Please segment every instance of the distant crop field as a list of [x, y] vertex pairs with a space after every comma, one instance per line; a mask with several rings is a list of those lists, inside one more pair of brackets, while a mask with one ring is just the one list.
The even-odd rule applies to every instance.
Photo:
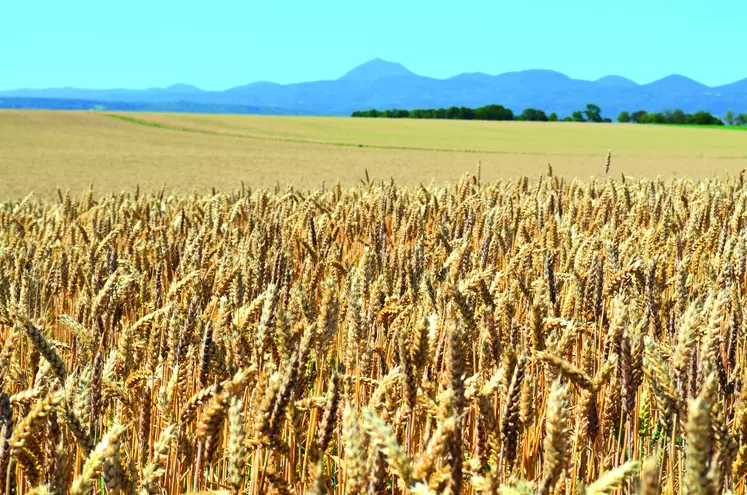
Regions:
[[0, 111], [0, 195], [7, 198], [24, 196], [32, 190], [45, 198], [56, 194], [57, 187], [77, 193], [91, 184], [101, 193], [140, 186], [186, 192], [233, 188], [242, 180], [250, 187], [270, 187], [276, 184], [314, 187], [339, 181], [346, 186], [356, 184], [368, 171], [374, 178], [393, 178], [400, 184], [456, 182], [466, 171], [475, 171], [480, 160], [485, 181], [543, 173], [551, 163], [556, 173], [569, 177], [603, 176], [607, 150], [613, 149], [611, 174], [637, 177], [682, 176], [698, 178], [737, 173], [747, 165], [747, 133], [711, 129], [599, 124], [447, 121], [173, 114], [25, 111]]

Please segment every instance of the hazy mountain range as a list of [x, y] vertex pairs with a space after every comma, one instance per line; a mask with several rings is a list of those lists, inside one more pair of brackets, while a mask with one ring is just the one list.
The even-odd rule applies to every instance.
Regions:
[[0, 91], [0, 108], [61, 108], [236, 113], [348, 115], [354, 110], [402, 108], [406, 109], [463, 106], [476, 107], [493, 103], [503, 105], [517, 112], [529, 107], [557, 113], [562, 117], [591, 103], [599, 105], [606, 117], [615, 118], [621, 110], [660, 111], [679, 108], [688, 112], [706, 110], [719, 115], [730, 109], [739, 112], [747, 112], [747, 79], [716, 87], [710, 87], [682, 75], [672, 75], [648, 84], [638, 84], [626, 78], [612, 75], [593, 81], [573, 79], [561, 73], [547, 70], [531, 70], [493, 75], [482, 73], [464, 73], [445, 79], [436, 79], [415, 74], [400, 64], [374, 59], [355, 68], [336, 80], [309, 82], [283, 85], [269, 82], [257, 82], [220, 91], [205, 91], [187, 84], [141, 90], [116, 89], [104, 90], [61, 88]]

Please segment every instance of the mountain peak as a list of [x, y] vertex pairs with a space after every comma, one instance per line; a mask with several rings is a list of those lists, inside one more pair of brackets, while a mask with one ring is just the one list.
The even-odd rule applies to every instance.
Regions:
[[677, 74], [673, 74], [645, 85], [648, 88], [661, 89], [669, 91], [696, 91], [708, 88], [705, 85], [685, 76]]
[[635, 87], [639, 85], [631, 80], [627, 78], [621, 76], [613, 75], [608, 75], [596, 80], [595, 83], [602, 85], [606, 87], [614, 88], [618, 88]]
[[345, 74], [341, 79], [347, 80], [372, 81], [394, 77], [407, 76], [415, 75], [401, 64], [393, 62], [386, 61], [380, 58], [375, 58], [356, 67]]
[[180, 83], [176, 83], [163, 89], [173, 92], [187, 93], [196, 92], [201, 92], [201, 89], [193, 85]]

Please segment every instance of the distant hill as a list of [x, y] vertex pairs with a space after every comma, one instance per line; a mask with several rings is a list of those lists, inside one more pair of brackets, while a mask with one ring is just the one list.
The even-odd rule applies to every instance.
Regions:
[[736, 82], [719, 87], [718, 90], [723, 93], [747, 93], [747, 78]]
[[348, 72], [339, 79], [349, 81], [374, 81], [387, 78], [398, 77], [414, 76], [416, 75], [400, 64], [385, 61], [379, 58], [377, 58], [356, 67]]
[[164, 89], [164, 91], [175, 93], [198, 93], [202, 91], [201, 89], [195, 86], [187, 84], [174, 84]]
[[591, 103], [600, 105], [604, 116], [614, 118], [622, 110], [636, 110], [659, 111], [680, 108], [687, 112], [706, 110], [719, 115], [730, 109], [739, 112], [747, 111], [747, 79], [718, 87], [710, 87], [680, 75], [674, 75], [643, 85], [620, 76], [612, 75], [593, 81], [573, 79], [562, 73], [546, 70], [531, 70], [492, 75], [481, 73], [464, 73], [445, 79], [437, 79], [415, 74], [400, 64], [379, 59], [375, 59], [354, 68], [335, 80], [287, 84], [257, 82], [221, 91], [206, 91], [187, 84], [176, 84], [168, 87], [139, 90], [116, 89], [102, 90], [59, 88], [34, 90], [24, 89], [0, 92], [1, 106], [9, 106], [11, 99], [21, 98], [26, 108], [63, 108], [70, 105], [91, 105], [124, 110], [128, 104], [140, 110], [206, 112], [348, 115], [354, 110], [403, 108], [407, 109], [458, 106], [477, 107], [492, 103], [501, 104], [517, 112], [532, 107], [564, 116]]
[[612, 88], [630, 88], [638, 86], [638, 84], [631, 80], [620, 76], [605, 76], [595, 81], [596, 85]]
[[208, 104], [185, 101], [165, 102], [135, 102], [105, 101], [59, 98], [44, 98], [6, 97], [0, 96], [0, 109], [36, 109], [59, 110], [95, 110], [155, 112], [230, 114], [256, 114], [279, 115], [298, 114], [291, 111], [278, 108], [265, 108], [233, 104]]
[[700, 91], [707, 90], [709, 86], [707, 86], [687, 77], [679, 75], [671, 75], [666, 77], [642, 86], [646, 91], [654, 92], [658, 93], [664, 91], [683, 93], [696, 93]]

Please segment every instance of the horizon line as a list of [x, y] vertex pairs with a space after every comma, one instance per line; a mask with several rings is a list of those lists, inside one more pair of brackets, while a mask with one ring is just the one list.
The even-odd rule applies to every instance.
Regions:
[[380, 57], [375, 57], [353, 67], [337, 78], [309, 80], [286, 83], [281, 83], [265, 80], [257, 80], [241, 84], [229, 86], [222, 89], [205, 89], [189, 82], [179, 81], [163, 86], [151, 86], [135, 88], [117, 87], [102, 87], [96, 88], [76, 86], [19, 87], [7, 89], [0, 89], [0, 92], [58, 90], [114, 91], [142, 91], [167, 89], [173, 86], [189, 86], [201, 92], [214, 93], [227, 91], [236, 88], [257, 84], [270, 84], [284, 86], [322, 82], [331, 82], [343, 79], [350, 72], [362, 66], [376, 61], [399, 65], [414, 76], [441, 81], [446, 81], [462, 75], [484, 75], [490, 77], [496, 77], [509, 74], [538, 71], [556, 73], [575, 81], [596, 82], [606, 78], [613, 77], [621, 78], [633, 83], [638, 87], [644, 86], [673, 77], [679, 77], [684, 78], [711, 89], [744, 81], [747, 77], [733, 81], [711, 86], [683, 74], [674, 73], [643, 83], [639, 82], [628, 77], [617, 74], [608, 74], [595, 79], [580, 79], [558, 70], [553, 69], [533, 68], [513, 70], [492, 74], [479, 71], [469, 72], [463, 71], [447, 77], [441, 78], [418, 74], [407, 68], [404, 64], [384, 59]]

